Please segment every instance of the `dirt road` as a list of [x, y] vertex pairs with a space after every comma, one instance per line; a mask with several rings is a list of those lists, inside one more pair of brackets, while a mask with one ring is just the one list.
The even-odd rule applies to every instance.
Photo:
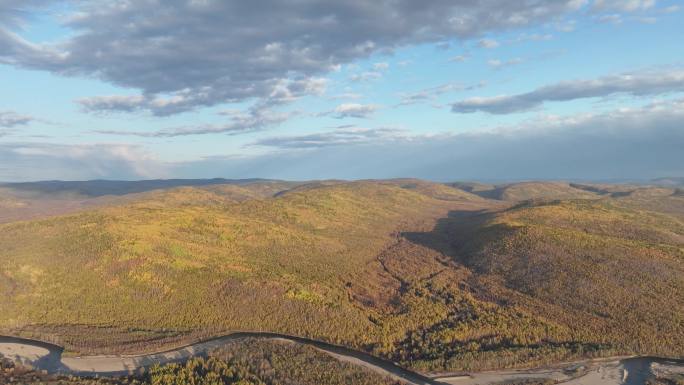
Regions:
[[684, 362], [652, 357], [639, 357], [611, 360], [575, 362], [540, 369], [488, 371], [459, 376], [430, 377], [404, 369], [391, 362], [377, 358], [366, 353], [319, 341], [274, 333], [246, 332], [237, 332], [225, 336], [167, 351], [134, 356], [106, 356], [62, 357], [63, 349], [59, 346], [38, 341], [0, 336], [0, 355], [40, 370], [46, 370], [51, 373], [109, 376], [132, 373], [139, 369], [161, 364], [183, 361], [193, 357], [204, 356], [212, 350], [220, 347], [231, 341], [249, 338], [260, 338], [309, 345], [342, 361], [362, 366], [377, 373], [401, 380], [409, 384], [424, 385], [448, 384], [455, 385], [484, 385], [499, 384], [527, 379], [546, 379], [567, 385], [642, 385], [654, 373], [684, 373]]

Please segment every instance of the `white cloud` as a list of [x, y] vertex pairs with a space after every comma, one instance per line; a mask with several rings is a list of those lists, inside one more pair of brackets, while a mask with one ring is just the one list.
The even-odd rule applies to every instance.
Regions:
[[644, 17], [638, 17], [636, 20], [641, 23], [646, 24], [654, 24], [658, 22], [658, 18], [651, 16], [646, 16]]
[[345, 103], [338, 106], [331, 112], [333, 116], [339, 119], [346, 118], [368, 118], [375, 112], [379, 109], [379, 106], [372, 104]]
[[18, 126], [22, 126], [26, 125], [35, 120], [33, 117], [26, 115], [22, 115], [15, 112], [9, 111], [0, 111], [0, 127], [9, 128], [13, 128]]
[[170, 163], [157, 159], [140, 147], [117, 144], [66, 145], [42, 143], [0, 143], [0, 181], [54, 179], [78, 180], [93, 179], [204, 178], [217, 177], [236, 178], [259, 177], [297, 180], [331, 178], [353, 179], [364, 178], [416, 177], [441, 180], [476, 179], [649, 178], [684, 174], [684, 131], [680, 128], [684, 117], [684, 100], [663, 101], [640, 107], [590, 114], [567, 116], [543, 116], [516, 126], [503, 126], [481, 131], [457, 127], [461, 133], [434, 135], [412, 135], [395, 128], [363, 128], [345, 126], [337, 130], [307, 135], [263, 138], [253, 144], [275, 149], [268, 154], [245, 157], [209, 157], [199, 160]]
[[461, 63], [466, 61], [471, 57], [468, 55], [458, 55], [453, 57], [452, 56], [449, 60], [450, 62], [454, 62]]
[[440, 96], [447, 93], [468, 90], [472, 90], [483, 87], [484, 83], [483, 82], [472, 85], [465, 85], [458, 83], [448, 83], [433, 87], [423, 89], [416, 92], [404, 93], [400, 94], [401, 102], [398, 104], [401, 106], [410, 105], [428, 101], [434, 101]]
[[601, 15], [598, 19], [600, 22], [613, 24], [617, 25], [618, 24], [622, 24], [623, 20], [622, 15], [618, 14], [607, 14], [605, 15]]
[[684, 119], [684, 100], [658, 103], [638, 108], [617, 110], [604, 113], [564, 117], [545, 116], [518, 126], [503, 126], [486, 131], [458, 130], [464, 133], [429, 136], [407, 136], [400, 133], [386, 133], [374, 138], [339, 135], [329, 132], [298, 137], [278, 137], [262, 139], [259, 144], [278, 148], [276, 152], [265, 155], [241, 158], [213, 158], [179, 165], [175, 172], [180, 176], [220, 176], [232, 178], [261, 177], [299, 180], [329, 178], [349, 179], [368, 178], [415, 177], [439, 180], [488, 179], [630, 179], [680, 175], [684, 173], [684, 134], [680, 124]]
[[[194, 109], [199, 104], [213, 104], [207, 99], [212, 97], [208, 94], [194, 94], [187, 90], [183, 90], [169, 97], [150, 95], [121, 95], [99, 96], [84, 98], [76, 101], [88, 112], [101, 113], [149, 111], [158, 116], [167, 116]], [[283, 80], [273, 84], [269, 94], [264, 96], [259, 104], [263, 106], [271, 106], [281, 104], [290, 103], [306, 95], [320, 95], [324, 94], [328, 83], [327, 79], [315, 77], [297, 80]]]
[[94, 130], [93, 132], [106, 135], [129, 136], [133, 136], [153, 138], [164, 138], [196, 135], [217, 134], [222, 134], [235, 135], [258, 131], [281, 124], [297, 114], [293, 112], [278, 112], [273, 110], [267, 106], [260, 105], [256, 105], [245, 112], [241, 111], [233, 111], [229, 113], [222, 113], [230, 117], [230, 121], [225, 124], [209, 124], [190, 126], [172, 128], [156, 131], [135, 131], [113, 130]]
[[[416, 7], [413, 2], [352, 0], [341, 2], [318, 0], [292, 3], [272, 0], [257, 3], [234, 0], [197, 2], [192, 0], [103, 2], [92, 0], [74, 1], [63, 19], [71, 30], [64, 40], [51, 44], [39, 44], [26, 40], [7, 28], [17, 29], [17, 23], [8, 20], [19, 20], [28, 8], [48, 1], [2, 0], [0, 8], [0, 63], [28, 69], [43, 70], [66, 76], [95, 77], [117, 86], [139, 91], [137, 97], [86, 99], [83, 106], [90, 109], [106, 108], [125, 111], [151, 111], [155, 114], [166, 115], [219, 104], [270, 98], [271, 94], [284, 84], [294, 87], [319, 77], [345, 64], [414, 44], [443, 42], [447, 40], [476, 38], [490, 33], [538, 25], [555, 20], [578, 9], [578, 0], [540, 1], [514, 0], [503, 2], [493, 0], [458, 2], [429, 0]], [[288, 90], [295, 97], [308, 94], [311, 90], [306, 87]], [[378, 74], [358, 74], [358, 80], [371, 79]]]
[[386, 62], [378, 62], [380, 63], [375, 63], [373, 66], [374, 70], [379, 71], [384, 71], [390, 68], [390, 64]]
[[377, 80], [382, 78], [382, 73], [377, 71], [368, 71], [356, 74], [352, 74], [349, 78], [351, 81], [356, 82], [365, 82], [370, 81]]
[[602, 11], [607, 10], [615, 10], [627, 12], [632, 12], [641, 10], [645, 10], [653, 8], [656, 4], [656, 0], [595, 0], [593, 4], [593, 9]]
[[475, 97], [463, 100], [452, 104], [452, 112], [467, 113], [480, 111], [495, 114], [505, 114], [529, 110], [540, 106], [546, 102], [568, 101], [585, 98], [602, 97], [618, 94], [624, 94], [636, 96], [655, 95], [677, 92], [684, 92], [684, 69], [661, 69], [610, 75], [595, 79], [566, 81], [539, 88], [529, 92], [515, 95], [500, 95], [492, 97]]
[[350, 99], [355, 100], [364, 98], [364, 95], [360, 94], [361, 93], [349, 92], [344, 92], [346, 93], [342, 93], [328, 96], [328, 99], [331, 100]]
[[576, 28], [577, 22], [574, 20], [564, 20], [566, 21], [561, 21], [556, 23], [555, 25], [555, 29], [561, 32], [567, 32], [565, 33], [573, 32]]
[[478, 41], [478, 46], [489, 49], [495, 48], [499, 47], [500, 43], [498, 41], [491, 39], [482, 39]]
[[520, 64], [523, 62], [523, 58], [513, 58], [511, 59], [506, 60], [494, 59], [490, 60], [487, 62], [489, 66], [496, 69], [500, 69], [506, 67], [508, 67]]
[[543, 34], [533, 33], [531, 34], [522, 34], [518, 36], [515, 40], [515, 42], [534, 41], [548, 41], [553, 39], [553, 35], [547, 33]]
[[92, 144], [80, 145], [37, 143], [0, 143], [0, 180], [9, 181], [48, 180], [129, 179], [163, 178], [167, 176], [167, 166], [139, 147], [123, 144]]
[[351, 126], [328, 132], [296, 136], [273, 137], [262, 139], [252, 144], [255, 145], [286, 149], [311, 148], [317, 148], [369, 143], [379, 140], [398, 140], [404, 138], [406, 134], [405, 131], [391, 128], [381, 128], [371, 129]]

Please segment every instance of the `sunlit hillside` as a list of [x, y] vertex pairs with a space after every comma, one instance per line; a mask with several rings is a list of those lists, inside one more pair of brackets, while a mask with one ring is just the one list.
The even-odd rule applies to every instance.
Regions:
[[[40, 329], [72, 325], [141, 330], [203, 331], [212, 334], [220, 330], [276, 330], [351, 343], [372, 342], [372, 337], [365, 335], [376, 328], [363, 311], [347, 300], [346, 286], [366, 264], [370, 263], [402, 223], [447, 212], [446, 203], [403, 188], [373, 183], [353, 183], [290, 193], [278, 198], [256, 199], [237, 204], [225, 194], [229, 187], [214, 192], [188, 188], [160, 192], [126, 205], [109, 207], [78, 214], [37, 221], [2, 225], [2, 290], [10, 295], [2, 296], [2, 326], [12, 328], [32, 325]], [[109, 333], [101, 338], [117, 338]]]
[[610, 201], [598, 202], [573, 202], [523, 206], [486, 218], [472, 232], [467, 231], [457, 238], [459, 260], [478, 273], [501, 281], [506, 288], [553, 306], [541, 313], [552, 319], [559, 316], [553, 313], [559, 308], [566, 312], [562, 319], [583, 340], [594, 341], [614, 346], [626, 346], [635, 351], [642, 350], [657, 354], [677, 354], [684, 342], [681, 323], [684, 306], [681, 294], [684, 290], [684, 223], [671, 216], [623, 206]]
[[523, 182], [496, 186], [474, 183], [455, 183], [454, 186], [486, 198], [508, 201], [519, 201], [537, 199], [591, 199], [599, 196], [594, 192], [579, 188], [571, 184], [563, 182]]
[[[93, 353], [134, 352], [168, 347], [233, 331], [273, 331], [332, 342], [363, 350], [421, 371], [468, 370], [541, 364], [583, 357], [635, 353], [669, 355], [681, 354], [684, 281], [683, 248], [684, 225], [675, 213], [682, 211], [682, 197], [655, 192], [613, 196], [572, 189], [572, 200], [556, 201], [550, 188], [527, 184], [507, 191], [526, 191], [521, 198], [544, 197], [544, 202], [508, 202], [487, 199], [448, 185], [415, 180], [391, 180], [288, 185], [278, 182], [172, 188], [125, 195], [123, 201], [69, 215], [0, 225], [0, 293], [0, 328], [7, 333], [38, 337], [64, 344], [69, 352]], [[567, 198], [569, 186], [561, 185], [558, 199]]]

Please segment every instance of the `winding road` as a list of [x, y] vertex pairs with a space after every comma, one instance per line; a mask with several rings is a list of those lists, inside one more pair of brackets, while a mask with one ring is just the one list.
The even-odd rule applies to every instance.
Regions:
[[39, 341], [12, 337], [0, 337], [0, 354], [21, 363], [29, 365], [36, 369], [58, 374], [112, 376], [132, 373], [141, 368], [170, 363], [183, 361], [193, 357], [204, 356], [210, 351], [232, 341], [248, 338], [257, 338], [292, 342], [311, 346], [342, 361], [362, 366], [381, 374], [415, 385], [433, 385], [442, 383], [420, 374], [403, 368], [393, 363], [362, 352], [323, 342], [300, 337], [274, 333], [260, 332], [238, 332], [167, 351], [141, 355], [117, 356], [62, 357], [63, 347]]
[[414, 385], [487, 385], [533, 378], [542, 378], [566, 385], [643, 385], [648, 377], [656, 370], [661, 372], [684, 373], [684, 361], [653, 357], [636, 357], [566, 363], [547, 368], [523, 370], [506, 370], [475, 373], [464, 375], [429, 377], [400, 367], [392, 362], [381, 359], [365, 353], [340, 346], [306, 338], [275, 333], [261, 332], [237, 332], [224, 336], [166, 351], [140, 355], [114, 356], [63, 357], [63, 347], [44, 342], [14, 337], [0, 336], [0, 355], [18, 362], [29, 365], [36, 369], [58, 374], [112, 376], [132, 373], [141, 368], [146, 368], [151, 366], [183, 361], [193, 357], [201, 356], [232, 341], [249, 338], [267, 339], [307, 345], [332, 356], [341, 361], [362, 366], [377, 373]]

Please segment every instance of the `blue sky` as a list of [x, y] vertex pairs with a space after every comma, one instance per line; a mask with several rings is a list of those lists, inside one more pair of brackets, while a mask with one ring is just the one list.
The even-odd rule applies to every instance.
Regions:
[[213, 0], [135, 1], [0, 1], [0, 181], [51, 179], [137, 179], [183, 177], [257, 177], [293, 179], [420, 177], [441, 180], [474, 179], [641, 179], [684, 175], [684, 48], [684, 13], [678, 0], [632, 0], [484, 1], [473, 4], [467, 1], [351, 1], [340, 6], [324, 1], [291, 2], [262, 0], [250, 4]]

